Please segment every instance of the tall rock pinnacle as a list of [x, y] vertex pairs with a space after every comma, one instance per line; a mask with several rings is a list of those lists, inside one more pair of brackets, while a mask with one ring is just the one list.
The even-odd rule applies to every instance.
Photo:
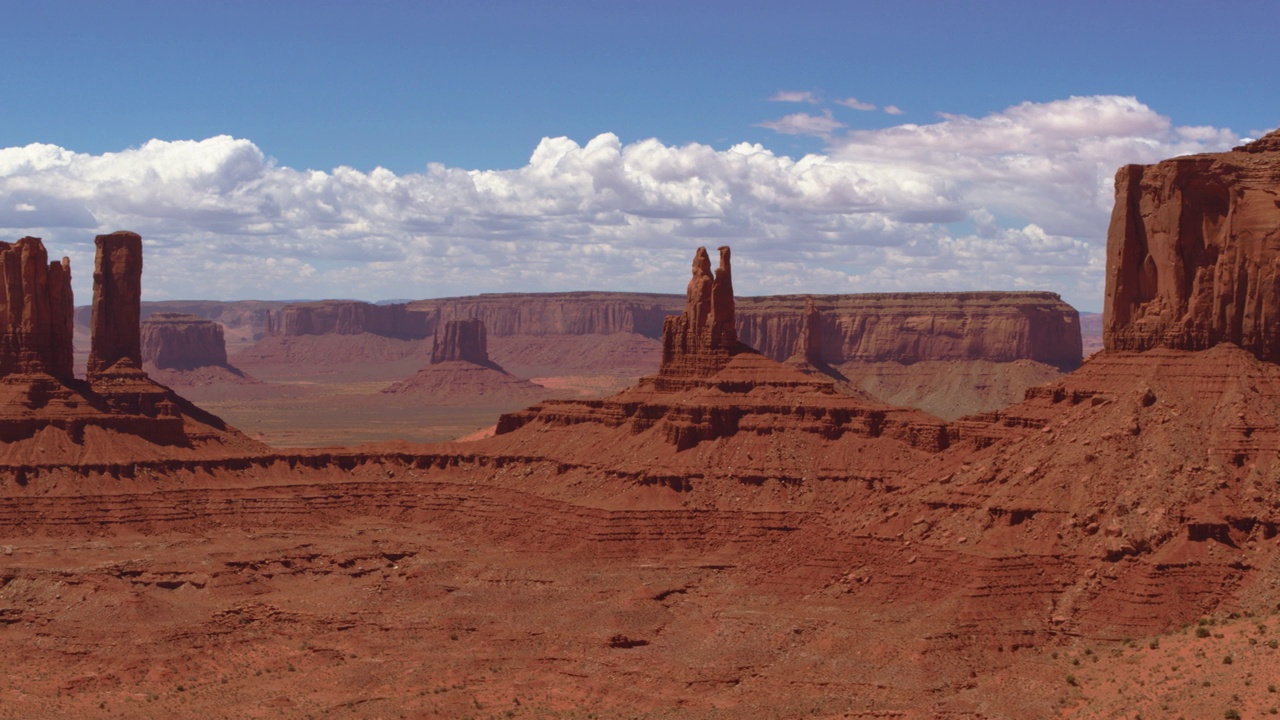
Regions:
[[141, 368], [140, 307], [142, 260], [142, 243], [140, 235], [130, 232], [120, 231], [110, 234], [97, 236], [95, 242], [97, 249], [94, 274], [94, 293], [91, 324], [92, 331], [91, 346], [87, 369], [90, 379], [122, 361], [134, 368]]
[[695, 254], [692, 265], [692, 277], [687, 288], [687, 301], [683, 315], [665, 318], [663, 336], [663, 355], [659, 375], [705, 377], [718, 371], [730, 357], [742, 349], [737, 339], [729, 247], [719, 247], [719, 266], [713, 275], [708, 254], [705, 248], [699, 247]]
[[0, 272], [6, 292], [0, 298], [0, 374], [41, 372], [65, 381], [73, 378], [72, 336], [74, 308], [70, 279], [70, 266], [67, 258], [51, 263], [40, 239], [26, 236], [15, 243], [0, 242]]

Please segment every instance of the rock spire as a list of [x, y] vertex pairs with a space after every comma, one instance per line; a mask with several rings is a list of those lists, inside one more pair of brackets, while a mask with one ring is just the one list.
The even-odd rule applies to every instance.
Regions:
[[658, 375], [700, 377], [706, 377], [718, 371], [730, 357], [743, 349], [737, 339], [730, 261], [730, 247], [719, 247], [719, 267], [712, 274], [710, 259], [705, 248], [699, 247], [695, 254], [692, 265], [692, 277], [687, 287], [686, 307], [681, 315], [665, 318], [663, 334], [663, 356]]
[[142, 252], [142, 242], [139, 234], [123, 231], [97, 236], [95, 242], [97, 249], [94, 274], [94, 292], [91, 324], [92, 332], [91, 347], [87, 368], [89, 380], [122, 362], [128, 367], [140, 368], [142, 363], [140, 331]]

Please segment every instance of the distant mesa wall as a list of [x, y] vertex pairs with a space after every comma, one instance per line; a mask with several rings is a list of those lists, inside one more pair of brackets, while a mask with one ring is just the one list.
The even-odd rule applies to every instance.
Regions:
[[1233, 343], [1268, 361], [1280, 360], [1280, 130], [1227, 153], [1185, 156], [1150, 165], [1127, 165], [1116, 175], [1116, 200], [1107, 237], [1107, 283], [1103, 323], [1105, 349], [1141, 351], [1157, 347], [1202, 351], [1220, 343]]
[[6, 292], [0, 296], [0, 376], [16, 373], [45, 373], [65, 382], [73, 378], [73, 355], [72, 340], [74, 307], [68, 258], [50, 263], [41, 239], [25, 237], [14, 243], [0, 242], [0, 280]]
[[227, 357], [223, 327], [217, 323], [184, 313], [155, 313], [141, 323], [142, 360], [162, 369], [188, 370], [203, 367], [227, 365]]
[[379, 305], [357, 301], [333, 300], [290, 304], [281, 309], [278, 323], [273, 320], [270, 334], [289, 336], [320, 335], [330, 334], [351, 335], [366, 333], [401, 339], [423, 339], [432, 335], [435, 325], [425, 313], [412, 311], [404, 304]]
[[417, 301], [407, 304], [410, 311], [426, 313], [432, 327], [446, 321], [473, 318], [483, 320], [489, 335], [494, 337], [633, 333], [656, 339], [661, 338], [664, 319], [669, 315], [680, 314], [686, 302], [683, 295], [609, 292], [569, 292], [565, 293], [529, 293], [493, 294]]
[[[954, 361], [983, 360], [1003, 362], [1028, 359], [1071, 371], [1082, 363], [1082, 347], [1078, 312], [1052, 292], [958, 292], [954, 293], [908, 293], [739, 297], [737, 301], [738, 339], [770, 358], [783, 361], [794, 354], [806, 322], [816, 322], [819, 347], [808, 349], [812, 358], [826, 363]], [[806, 304], [811, 301], [819, 314], [806, 320]]]
[[[735, 321], [737, 340], [780, 362], [792, 355], [806, 322], [806, 303], [811, 299], [818, 310], [821, 361], [832, 364], [854, 361], [873, 361], [988, 360], [997, 362], [1030, 359], [1068, 370], [1079, 366], [1082, 354], [1078, 313], [1055, 294], [1046, 292], [970, 292], [738, 297]], [[481, 319], [490, 337], [573, 335], [632, 333], [659, 340], [665, 319], [685, 312], [685, 295], [600, 292], [569, 293], [495, 294], [417, 301], [402, 305], [379, 306], [349, 301], [295, 304], [284, 307], [278, 335], [370, 333], [408, 339], [426, 338], [448, 320]]]

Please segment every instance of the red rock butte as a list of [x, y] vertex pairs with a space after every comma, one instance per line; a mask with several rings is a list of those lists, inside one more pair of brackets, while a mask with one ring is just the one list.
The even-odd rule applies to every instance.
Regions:
[[224, 331], [220, 324], [190, 314], [161, 312], [152, 314], [141, 325], [140, 335], [142, 361], [161, 369], [187, 370], [203, 367], [228, 365]]
[[65, 256], [60, 262], [49, 263], [45, 249], [39, 238], [25, 237], [14, 243], [0, 242], [0, 271], [5, 290], [0, 307], [0, 376], [18, 373], [43, 373], [64, 381], [73, 378], [72, 330], [74, 325], [74, 305], [71, 287], [70, 262]]
[[1107, 241], [1107, 282], [1104, 313], [1104, 345], [1109, 350], [1146, 350], [1158, 347], [1200, 351], [1221, 343], [1233, 343], [1263, 359], [1280, 361], [1280, 207], [1276, 200], [1280, 174], [1280, 130], [1230, 152], [1184, 156], [1149, 165], [1127, 165], [1116, 174], [1116, 198]]

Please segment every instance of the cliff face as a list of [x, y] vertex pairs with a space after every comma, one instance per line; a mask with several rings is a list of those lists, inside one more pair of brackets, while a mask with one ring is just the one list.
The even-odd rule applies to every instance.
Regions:
[[461, 361], [481, 365], [490, 365], [487, 349], [487, 339], [483, 321], [477, 319], [448, 321], [436, 330], [431, 360], [431, 364], [438, 364], [449, 361]]
[[1107, 350], [1146, 350], [1158, 347], [1200, 351], [1221, 343], [1233, 343], [1265, 360], [1280, 361], [1280, 203], [1280, 131], [1231, 152], [1174, 158], [1150, 166], [1130, 165], [1120, 169], [1116, 177], [1116, 199], [1108, 235], [1108, 272], [1103, 323], [1104, 345]]
[[432, 334], [434, 327], [427, 314], [410, 310], [405, 304], [379, 305], [356, 301], [331, 300], [316, 302], [292, 304], [281, 309], [279, 322], [270, 321], [269, 334], [293, 336], [331, 334], [348, 335], [367, 333], [402, 339], [424, 339]]
[[432, 328], [449, 320], [475, 318], [483, 321], [489, 335], [499, 337], [518, 335], [540, 336], [633, 333], [656, 339], [661, 337], [664, 319], [669, 315], [679, 314], [684, 306], [684, 298], [679, 295], [602, 292], [571, 292], [565, 293], [509, 294], [486, 294], [477, 296], [415, 301], [408, 305], [409, 310], [428, 314]]
[[[738, 298], [737, 323], [739, 340], [773, 359], [782, 361], [794, 354], [807, 322], [818, 330], [818, 346], [808, 350], [829, 365], [850, 362], [901, 362], [989, 360], [997, 363], [1031, 359], [1069, 371], [1081, 365], [1082, 351], [1078, 312], [1055, 294], [1046, 292], [960, 292], [750, 297]], [[806, 304], [812, 302], [818, 312], [818, 318], [807, 317]]]
[[92, 344], [87, 366], [90, 379], [122, 361], [134, 368], [141, 368], [140, 314], [142, 259], [142, 243], [139, 235], [128, 231], [95, 237], [97, 249], [94, 274], [94, 295], [91, 324], [92, 332]]
[[0, 298], [0, 376], [16, 373], [45, 373], [64, 381], [72, 379], [72, 335], [74, 307], [71, 288], [69, 259], [50, 263], [40, 238], [25, 237], [15, 243], [0, 242], [0, 272], [6, 292]]
[[188, 370], [208, 366], [226, 366], [227, 360], [223, 327], [217, 323], [188, 314], [176, 313], [154, 313], [141, 324], [141, 351], [143, 361], [162, 369]]

